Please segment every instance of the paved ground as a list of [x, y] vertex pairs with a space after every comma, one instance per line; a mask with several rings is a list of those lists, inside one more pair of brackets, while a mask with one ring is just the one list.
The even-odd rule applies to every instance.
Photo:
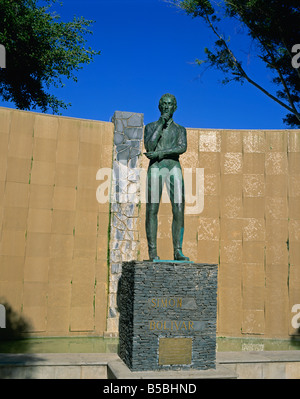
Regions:
[[223, 352], [217, 353], [217, 366], [215, 370], [200, 371], [196, 370], [182, 371], [157, 371], [131, 372], [116, 353], [105, 353], [101, 354], [83, 353], [77, 354], [73, 353], [27, 354], [0, 354], [0, 378], [87, 378], [146, 379], [220, 379], [253, 378], [257, 379], [272, 378], [291, 378], [300, 379], [300, 351], [255, 351], [251, 352]]

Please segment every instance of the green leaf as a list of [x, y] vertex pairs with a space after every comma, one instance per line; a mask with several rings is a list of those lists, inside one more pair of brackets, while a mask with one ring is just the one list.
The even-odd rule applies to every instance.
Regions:
[[5, 100], [14, 102], [17, 108], [26, 110], [38, 108], [45, 112], [50, 108], [55, 113], [59, 113], [59, 109], [65, 109], [70, 106], [47, 91], [52, 87], [65, 87], [64, 78], [71, 79], [77, 81], [76, 72], [92, 61], [101, 52], [85, 48], [86, 42], [86, 35], [93, 33], [89, 28], [94, 22], [76, 17], [70, 22], [62, 22], [59, 15], [51, 11], [51, 7], [58, 0], [45, 0], [46, 5], [38, 7], [37, 0], [18, 0], [18, 2], [9, 0], [0, 0], [0, 42], [6, 47], [7, 55], [7, 69], [0, 69], [0, 94]]

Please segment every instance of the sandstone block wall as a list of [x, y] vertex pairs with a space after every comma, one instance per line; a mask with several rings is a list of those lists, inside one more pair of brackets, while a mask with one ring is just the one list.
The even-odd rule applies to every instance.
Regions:
[[[248, 336], [292, 338], [300, 332], [293, 327], [291, 320], [296, 315], [292, 309], [295, 304], [300, 304], [300, 130], [267, 131], [187, 129], [188, 150], [180, 159], [184, 174], [188, 169], [192, 167], [193, 173], [185, 173], [192, 178], [192, 193], [195, 198], [197, 181], [202, 181], [202, 173], [196, 174], [197, 168], [203, 170], [204, 176], [203, 189], [199, 183], [200, 199], [198, 209], [187, 197], [183, 251], [196, 263], [219, 263], [218, 300], [218, 320], [217, 331], [220, 336]], [[172, 220], [170, 203], [161, 204], [159, 216], [158, 253], [161, 259], [172, 259], [171, 220]], [[145, 206], [143, 202], [141, 207], [140, 248], [140, 260], [147, 259], [147, 249], [145, 231]], [[144, 157], [143, 166], [146, 170], [149, 162]], [[185, 178], [186, 191], [189, 183]]]
[[[119, 113], [114, 123], [60, 117], [0, 108], [0, 303], [6, 305], [16, 324], [31, 335], [46, 336], [101, 335], [106, 332], [117, 332], [118, 320], [116, 301], [116, 289], [123, 261], [148, 259], [145, 231], [145, 217], [144, 184], [148, 162], [143, 154], [141, 132], [143, 123], [141, 114]], [[300, 130], [267, 131], [187, 129], [188, 151], [180, 158], [186, 185], [193, 188], [186, 191], [186, 206], [184, 251], [196, 263], [215, 263], [219, 264], [217, 333], [221, 336], [249, 336], [287, 338], [291, 339], [300, 332], [291, 324], [300, 308]], [[132, 189], [139, 194], [138, 203], [109, 204], [109, 200], [98, 203], [96, 196], [97, 189], [103, 181], [107, 183], [106, 195], [109, 199], [114, 166], [122, 164], [123, 157], [127, 163], [127, 182], [119, 180], [119, 189], [132, 193]], [[172, 218], [170, 203], [162, 203], [159, 215], [158, 249], [161, 259], [172, 259], [171, 222]], [[96, 180], [97, 171], [101, 168], [112, 172], [101, 181]], [[116, 239], [122, 232], [123, 223], [126, 228], [120, 248]]]
[[107, 252], [108, 244], [109, 204], [98, 204], [96, 197], [97, 182], [96, 173], [100, 167], [112, 168], [113, 123], [111, 123], [43, 115], [1, 108], [0, 113], [0, 302], [6, 306], [10, 318], [8, 322], [11, 327], [33, 335], [44, 336], [101, 335], [106, 329], [108, 278]]

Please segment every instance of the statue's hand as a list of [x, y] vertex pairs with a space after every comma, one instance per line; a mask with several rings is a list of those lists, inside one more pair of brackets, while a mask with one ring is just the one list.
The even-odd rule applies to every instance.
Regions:
[[159, 152], [155, 152], [156, 151], [152, 152], [148, 152], [144, 154], [147, 156], [147, 158], [151, 160], [159, 158]]
[[160, 123], [163, 128], [165, 127], [167, 122], [170, 118], [170, 115], [167, 113], [163, 114], [162, 114], [159, 120]]

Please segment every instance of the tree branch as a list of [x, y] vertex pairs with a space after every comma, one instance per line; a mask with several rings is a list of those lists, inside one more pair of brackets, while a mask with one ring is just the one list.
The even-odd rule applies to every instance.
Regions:
[[241, 64], [236, 58], [228, 46], [225, 40], [219, 34], [212, 23], [210, 19], [206, 14], [205, 18], [210, 27], [219, 40], [221, 40], [231, 58], [232, 58], [234, 64], [237, 68], [239, 72], [241, 77], [245, 78], [248, 82], [254, 86], [270, 98], [286, 109], [290, 112], [294, 114], [299, 120], [300, 116], [298, 112], [293, 108], [289, 106], [273, 95], [249, 77], [241, 65]]
[[[276, 60], [273, 53], [270, 51], [268, 46], [259, 36], [255, 35], [255, 37], [266, 52], [268, 56], [271, 60], [271, 62], [270, 63], [267, 59], [263, 59], [268, 65], [276, 70], [278, 74], [280, 80], [283, 86], [284, 90], [286, 94], [291, 107], [294, 111], [291, 111], [297, 118], [300, 122], [300, 115], [298, 111], [295, 106], [294, 102], [291, 96], [290, 91], [288, 87], [280, 69], [277, 65]], [[273, 50], [275, 51], [274, 47]]]
[[293, 101], [288, 87], [283, 76], [281, 71], [279, 70], [281, 69], [276, 66], [276, 63], [272, 54], [270, 54], [271, 57], [273, 61], [273, 65], [275, 68], [279, 76], [281, 82], [287, 95], [289, 103], [294, 111], [295, 112], [293, 112], [300, 122], [300, 115], [298, 111], [295, 106], [294, 101]]

